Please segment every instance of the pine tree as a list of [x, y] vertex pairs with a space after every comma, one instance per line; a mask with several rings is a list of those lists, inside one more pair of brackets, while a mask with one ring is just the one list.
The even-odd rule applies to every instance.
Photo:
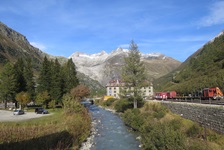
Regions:
[[33, 72], [32, 67], [33, 69], [31, 59], [29, 58], [27, 59], [26, 60], [25, 66], [23, 74], [26, 84], [25, 87], [26, 90], [25, 91], [29, 93], [31, 99], [33, 99], [35, 94], [35, 85]]
[[51, 84], [51, 64], [49, 60], [45, 57], [43, 62], [42, 65], [38, 80], [38, 85], [37, 89], [38, 93], [43, 93], [41, 92], [48, 91], [49, 93], [51, 86], [50, 88]]
[[69, 59], [65, 66], [64, 67], [65, 83], [65, 90], [66, 94], [68, 92], [70, 92], [70, 90], [78, 85], [79, 85], [79, 81], [77, 77], [77, 73], [75, 64], [73, 63], [72, 59]]
[[21, 58], [19, 58], [15, 64], [14, 67], [15, 73], [16, 83], [17, 81], [16, 85], [17, 87], [16, 92], [19, 93], [23, 91], [26, 91], [26, 81], [23, 74], [24, 72], [24, 60]]
[[146, 78], [145, 72], [145, 68], [143, 62], [140, 60], [141, 58], [140, 52], [139, 52], [137, 44], [135, 44], [133, 40], [131, 42], [128, 56], [124, 58], [125, 62], [125, 64], [122, 69], [122, 80], [125, 84], [126, 89], [128, 89], [128, 91], [130, 94], [133, 100], [134, 106], [134, 108], [137, 108], [138, 99], [141, 95], [141, 89]]
[[57, 59], [56, 59], [52, 66], [52, 76], [51, 85], [50, 94], [52, 98], [53, 99], [57, 102], [60, 102], [63, 94], [63, 88], [64, 84], [63, 82], [62, 73], [61, 66]]
[[4, 67], [2, 72], [1, 75], [0, 80], [1, 78], [0, 83], [0, 90], [1, 98], [4, 100], [5, 104], [5, 108], [7, 108], [7, 103], [9, 100], [13, 100], [16, 92], [16, 80], [14, 67], [9, 63], [7, 63]]

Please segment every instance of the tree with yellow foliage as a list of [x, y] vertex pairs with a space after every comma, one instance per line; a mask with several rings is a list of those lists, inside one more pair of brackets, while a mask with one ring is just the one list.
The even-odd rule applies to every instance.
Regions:
[[30, 94], [27, 92], [21, 91], [23, 92], [21, 92], [17, 94], [16, 95], [16, 99], [19, 103], [21, 105], [21, 109], [25, 109], [24, 108], [27, 104], [28, 103], [30, 102]]

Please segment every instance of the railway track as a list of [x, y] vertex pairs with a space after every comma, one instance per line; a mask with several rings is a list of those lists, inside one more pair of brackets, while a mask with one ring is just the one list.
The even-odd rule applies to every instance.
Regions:
[[177, 102], [181, 102], [194, 103], [201, 104], [216, 105], [224, 105], [224, 99], [218, 100], [207, 100], [193, 99], [166, 99], [168, 100], [162, 100], [164, 101]]

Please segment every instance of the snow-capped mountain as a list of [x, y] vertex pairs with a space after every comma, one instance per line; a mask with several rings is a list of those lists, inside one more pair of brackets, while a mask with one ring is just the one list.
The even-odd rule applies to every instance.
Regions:
[[[79, 52], [76, 52], [72, 54], [69, 58], [73, 58], [72, 59], [76, 66], [78, 71], [84, 73], [84, 74], [89, 76], [89, 77], [98, 81], [103, 85], [104, 85], [110, 80], [114, 78], [120, 78], [121, 70], [123, 63], [124, 65], [124, 61], [123, 57], [128, 55], [129, 50], [120, 48], [116, 48], [118, 49], [114, 50], [110, 53], [109, 54], [104, 51], [94, 54], [87, 54]], [[178, 61], [159, 53], [150, 53], [148, 54], [141, 54], [141, 58], [144, 62], [145, 63], [150, 64], [150, 68], [147, 67], [149, 65], [146, 65], [147, 70], [148, 74], [149, 72], [149, 77], [156, 78], [157, 78], [165, 74], [179, 66], [181, 63]]]

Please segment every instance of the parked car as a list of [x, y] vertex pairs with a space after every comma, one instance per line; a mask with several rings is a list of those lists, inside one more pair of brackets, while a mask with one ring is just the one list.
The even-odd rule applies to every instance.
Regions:
[[42, 108], [36, 108], [35, 111], [36, 114], [48, 114], [48, 111], [46, 109]]
[[14, 110], [13, 113], [13, 115], [21, 115], [26, 113], [22, 110]]

